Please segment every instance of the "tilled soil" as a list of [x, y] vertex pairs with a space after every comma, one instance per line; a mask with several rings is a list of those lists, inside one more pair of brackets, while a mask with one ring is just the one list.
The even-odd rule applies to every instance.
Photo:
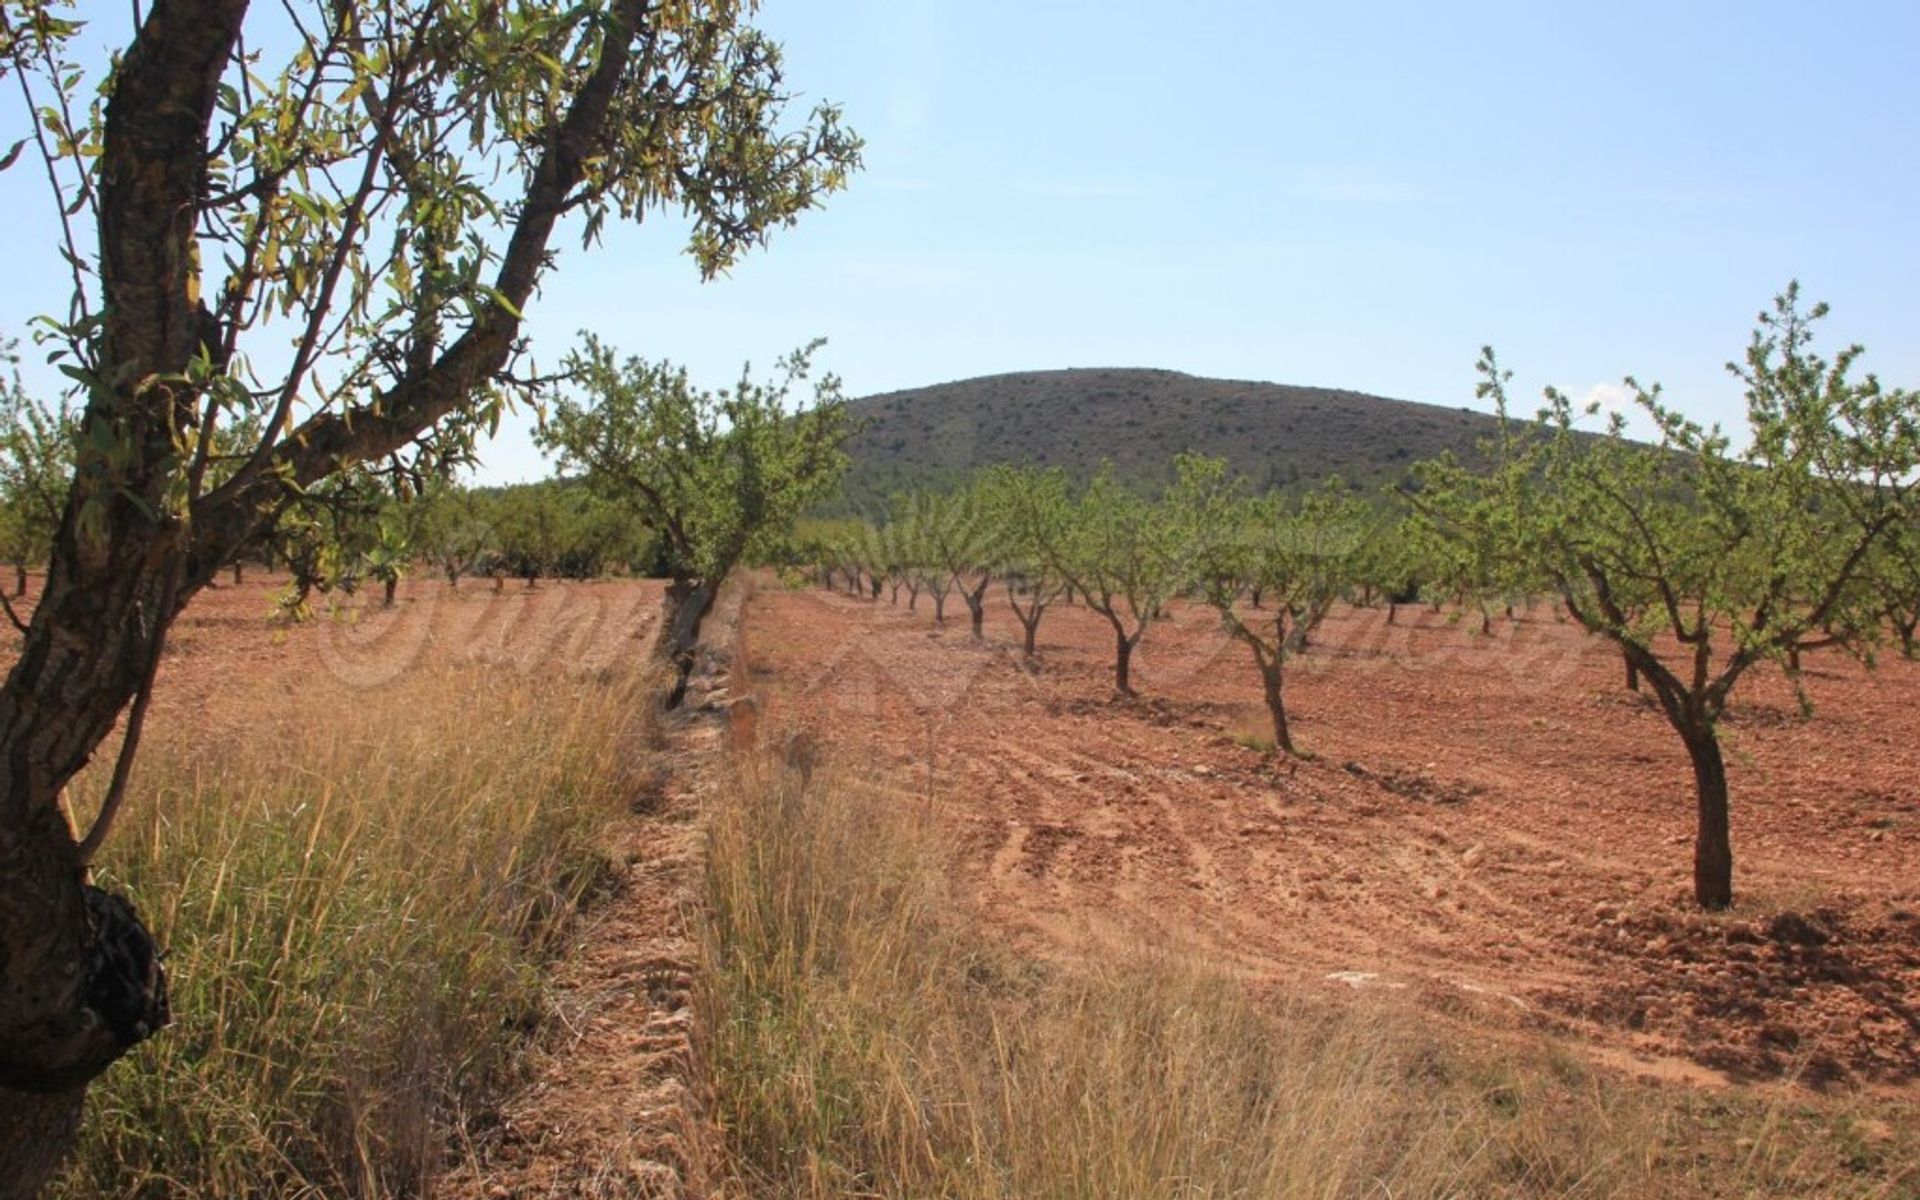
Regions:
[[1175, 606], [1135, 656], [1136, 701], [1112, 698], [1112, 630], [1084, 607], [1057, 607], [1041, 626], [1038, 668], [1022, 667], [1019, 628], [997, 593], [978, 644], [956, 600], [939, 627], [924, 595], [917, 611], [835, 593], [767, 590], [753, 598], [746, 619], [746, 648], [768, 727], [797, 727], [833, 750], [855, 777], [925, 811], [953, 834], [953, 873], [989, 920], [1038, 953], [1093, 956], [1167, 946], [1196, 952], [1262, 988], [1306, 986], [1401, 995], [1441, 1016], [1567, 1035], [1601, 1061], [1642, 1074], [1697, 1080], [1782, 1079], [1920, 1093], [1920, 664], [1887, 660], [1875, 671], [1828, 653], [1807, 660], [1808, 718], [1779, 670], [1759, 669], [1741, 684], [1723, 731], [1732, 787], [1737, 907], [1705, 915], [1691, 905], [1692, 778], [1683, 748], [1654, 706], [1625, 689], [1618, 656], [1541, 607], [1491, 632], [1424, 609], [1336, 611], [1287, 682], [1295, 736], [1312, 761], [1278, 760], [1255, 742], [1268, 734], [1255, 668], [1205, 609]]
[[[279, 618], [277, 602], [287, 587], [286, 576], [253, 570], [238, 587], [229, 582], [197, 593], [169, 630], [147, 729], [186, 741], [269, 736], [316, 705], [348, 701], [354, 693], [385, 687], [407, 672], [452, 664], [479, 664], [506, 673], [590, 672], [631, 660], [643, 650], [659, 611], [664, 586], [657, 581], [543, 582], [533, 589], [509, 580], [498, 592], [487, 579], [464, 579], [453, 589], [438, 579], [404, 580], [393, 607], [382, 607], [377, 588], [314, 598], [312, 618], [293, 625]], [[12, 602], [23, 620], [33, 612], [40, 580], [36, 574], [28, 597]], [[0, 640], [0, 668], [10, 667], [20, 644], [18, 637]]]

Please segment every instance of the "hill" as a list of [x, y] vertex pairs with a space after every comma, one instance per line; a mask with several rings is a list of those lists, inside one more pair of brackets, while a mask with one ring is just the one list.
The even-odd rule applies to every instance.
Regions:
[[1467, 457], [1496, 427], [1488, 414], [1338, 390], [1207, 378], [1153, 369], [1070, 369], [996, 375], [870, 396], [849, 404], [860, 428], [848, 447], [853, 461], [845, 489], [846, 504], [859, 510], [909, 486], [941, 486], [987, 464], [1028, 462], [1061, 467], [1082, 478], [1108, 458], [1124, 476], [1150, 483], [1164, 480], [1173, 454], [1189, 450], [1225, 458], [1260, 487], [1291, 487], [1335, 473], [1368, 486], [1400, 480], [1413, 463], [1448, 450]]

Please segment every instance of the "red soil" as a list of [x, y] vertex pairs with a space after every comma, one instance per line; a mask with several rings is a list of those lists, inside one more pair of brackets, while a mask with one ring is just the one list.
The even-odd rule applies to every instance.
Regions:
[[1163, 945], [1191, 949], [1263, 986], [1300, 986], [1399, 993], [1439, 1014], [1475, 1013], [1477, 1024], [1556, 1031], [1630, 1071], [1710, 1081], [1784, 1077], [1920, 1093], [1920, 664], [1892, 660], [1875, 672], [1829, 654], [1808, 660], [1809, 720], [1777, 669], [1743, 681], [1724, 729], [1732, 791], [1737, 903], [1730, 914], [1704, 915], [1690, 904], [1693, 785], [1683, 748], [1653, 706], [1625, 690], [1618, 656], [1541, 608], [1486, 637], [1428, 611], [1339, 610], [1287, 684], [1295, 737], [1314, 761], [1282, 762], [1243, 742], [1267, 733], [1254, 666], [1204, 609], [1178, 607], [1149, 633], [1135, 661], [1136, 703], [1111, 699], [1111, 630], [1085, 608], [1056, 608], [1042, 626], [1039, 671], [1021, 669], [1018, 627], [997, 595], [980, 645], [956, 602], [939, 629], [923, 596], [920, 613], [837, 594], [766, 590], [746, 616], [746, 653], [771, 726], [806, 726], [865, 779], [952, 830], [954, 875], [990, 920], [1039, 953], [1095, 955]]
[[[179, 740], [261, 736], [319, 703], [340, 702], [358, 691], [383, 687], [404, 672], [473, 661], [513, 672], [595, 670], [640, 654], [658, 613], [663, 588], [657, 581], [543, 582], [534, 590], [512, 580], [497, 594], [488, 580], [465, 580], [454, 590], [435, 578], [404, 581], [393, 608], [382, 608], [376, 587], [351, 596], [315, 597], [315, 618], [292, 626], [275, 618], [277, 600], [287, 585], [286, 577], [254, 570], [239, 587], [229, 584], [197, 593], [170, 630], [148, 721], [149, 733]], [[17, 637], [0, 640], [0, 668], [10, 667], [19, 647]], [[40, 583], [35, 575], [26, 601], [12, 602], [23, 620], [31, 614]]]

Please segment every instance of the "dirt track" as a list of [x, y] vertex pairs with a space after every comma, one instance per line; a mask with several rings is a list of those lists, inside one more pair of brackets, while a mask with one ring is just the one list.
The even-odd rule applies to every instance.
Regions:
[[939, 629], [923, 596], [920, 613], [838, 594], [765, 590], [749, 606], [745, 641], [769, 727], [808, 727], [861, 777], [952, 828], [956, 876], [990, 919], [1042, 954], [1096, 954], [1163, 945], [1193, 949], [1262, 986], [1285, 984], [1403, 995], [1439, 1014], [1477, 1013], [1500, 1024], [1568, 1033], [1601, 1060], [1642, 1073], [1707, 1081], [1784, 1076], [1920, 1093], [1920, 664], [1887, 662], [1878, 673], [1827, 655], [1808, 662], [1815, 717], [1805, 720], [1777, 670], [1749, 677], [1726, 724], [1739, 900], [1734, 913], [1708, 918], [1690, 907], [1692, 781], [1683, 750], [1658, 713], [1623, 689], [1617, 657], [1541, 609], [1485, 639], [1431, 611], [1338, 611], [1288, 684], [1296, 738], [1318, 757], [1304, 764], [1280, 763], [1242, 742], [1265, 731], [1255, 670], [1203, 609], [1179, 609], [1149, 633], [1135, 664], [1139, 703], [1110, 699], [1110, 631], [1084, 608], [1056, 608], [1041, 627], [1041, 670], [1020, 668], [1018, 627], [996, 595], [982, 644], [973, 644], [958, 603]]

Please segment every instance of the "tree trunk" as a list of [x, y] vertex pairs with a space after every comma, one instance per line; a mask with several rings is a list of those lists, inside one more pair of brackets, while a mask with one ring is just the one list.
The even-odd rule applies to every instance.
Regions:
[[683, 701], [695, 661], [701, 625], [712, 608], [718, 593], [718, 584], [702, 580], [679, 579], [670, 582], [663, 599], [663, 617], [654, 649], [654, 657], [671, 668], [673, 675], [665, 706], [669, 709], [677, 708]]
[[1024, 614], [1019, 614], [1024, 630], [1024, 642], [1023, 653], [1028, 660], [1037, 657], [1037, 629], [1040, 619], [1040, 611], [1036, 608], [1030, 619]]
[[314, 415], [290, 438], [197, 499], [190, 524], [173, 516], [179, 448], [206, 400], [181, 380], [194, 360], [223, 352], [223, 330], [200, 299], [196, 244], [209, 185], [209, 127], [248, 5], [244, 0], [144, 5], [135, 42], [115, 60], [93, 188], [102, 318], [94, 345], [108, 376], [89, 393], [84, 420], [113, 437], [108, 473], [79, 473], [72, 483], [33, 621], [0, 691], [0, 1200], [34, 1196], [73, 1142], [74, 1122], [88, 1082], [168, 1020], [164, 974], [130, 905], [84, 882], [87, 863], [59, 805], [65, 784], [96, 754], [157, 664], [168, 627], [184, 605], [269, 519], [289, 489], [302, 489], [356, 462], [381, 459], [462, 406], [505, 365], [520, 335], [520, 310], [540, 280], [551, 234], [600, 145], [645, 4], [612, 5], [595, 64], [545, 143], [503, 249], [494, 301], [480, 308], [464, 334], [425, 369], [411, 370], [370, 409]]
[[493, 584], [492, 591], [497, 594], [503, 591], [504, 585], [504, 575], [497, 572], [492, 577]]
[[883, 587], [883, 581], [878, 575], [870, 576], [870, 598], [873, 602], [877, 603], [881, 595]]
[[897, 581], [890, 584], [889, 601], [891, 605], [897, 606], [898, 602], [898, 596], [900, 589], [900, 585]]
[[944, 606], [946, 598], [946, 593], [934, 593], [933, 597], [935, 606], [935, 624], [944, 624]]
[[1694, 871], [1696, 901], [1702, 908], [1721, 911], [1731, 906], [1733, 899], [1728, 784], [1716, 732], [1709, 725], [1681, 731], [1692, 762], [1696, 783], [1698, 815]]
[[1631, 658], [1626, 658], [1626, 686], [1631, 690], [1637, 693], [1641, 690], [1640, 683], [1640, 673], [1638, 667]]
[[1271, 718], [1275, 747], [1290, 755], [1299, 755], [1291, 739], [1283, 695], [1283, 662], [1277, 654], [1271, 662], [1261, 661], [1259, 665], [1263, 678], [1263, 696]]
[[985, 596], [992, 579], [991, 574], [983, 574], [977, 586], [971, 589], [962, 586], [960, 590], [963, 600], [969, 609], [971, 637], [976, 641], [984, 641], [984, 616], [986, 604]]
[[14, 564], [15, 571], [13, 596], [17, 598], [25, 596], [28, 585], [28, 575], [26, 567], [22, 561]]
[[34, 1200], [43, 1182], [54, 1174], [68, 1150], [77, 1140], [86, 1095], [84, 1086], [53, 1094], [0, 1092], [0, 1200]]
[[[167, 582], [181, 566], [175, 528], [160, 529], [130, 505], [111, 505], [108, 519], [143, 525], [148, 535], [123, 537], [85, 575], [67, 566], [76, 530], [71, 507], [60, 534], [64, 552], [56, 554], [18, 660], [0, 690], [0, 1197], [32, 1197], [70, 1147], [88, 1083], [125, 1052], [168, 1023], [166, 980], [149, 936], [126, 901], [87, 884], [82, 851], [59, 802], [64, 787], [105, 741], [162, 645], [167, 624], [178, 611], [182, 589]], [[193, 582], [203, 586], [212, 563]]]
[[383, 607], [392, 607], [395, 601], [398, 579], [389, 577], [383, 581]]
[[910, 612], [917, 611], [917, 600], [920, 593], [920, 588], [916, 585], [908, 585], [909, 597], [909, 603], [908, 607]]
[[1116, 643], [1115, 678], [1115, 688], [1123, 696], [1131, 697], [1135, 695], [1130, 682], [1130, 662], [1135, 643], [1116, 623], [1115, 627]]
[[1388, 608], [1388, 613], [1386, 624], [1391, 625], [1395, 624], [1398, 606], [1398, 602], [1389, 597]]
[[1261, 586], [1255, 586], [1251, 589], [1250, 598], [1250, 606], [1254, 609], [1258, 610], [1262, 607], [1263, 589]]
[[243, 576], [244, 568], [243, 563], [237, 559], [231, 564], [231, 575], [233, 585], [237, 587], [243, 585]]

